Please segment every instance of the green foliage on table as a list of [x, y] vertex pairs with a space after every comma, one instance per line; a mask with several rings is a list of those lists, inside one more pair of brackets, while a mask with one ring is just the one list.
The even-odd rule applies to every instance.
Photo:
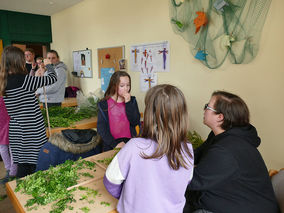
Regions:
[[[68, 127], [72, 126], [75, 122], [94, 116], [92, 112], [93, 111], [86, 111], [88, 110], [83, 111], [79, 111], [77, 112], [75, 107], [51, 107], [47, 109], [49, 114], [50, 124], [51, 128], [58, 127]], [[47, 126], [47, 122], [46, 111], [45, 109], [42, 109], [42, 113], [44, 118], [45, 124], [45, 126]]]
[[92, 96], [91, 96], [87, 98], [86, 101], [80, 104], [78, 110], [79, 113], [88, 114], [90, 113], [92, 116], [97, 116], [98, 110], [98, 103], [100, 100], [101, 99], [95, 98]]
[[95, 163], [83, 160], [75, 161], [68, 160], [63, 164], [53, 167], [51, 166], [48, 170], [44, 171], [39, 171], [22, 179], [17, 180], [17, 185], [15, 191], [24, 193], [33, 197], [24, 205], [29, 209], [27, 210], [37, 209], [39, 205], [46, 205], [49, 203], [56, 201], [52, 206], [52, 210], [51, 213], [58, 213], [63, 211], [67, 208], [73, 208], [68, 205], [75, 201], [74, 197], [72, 193], [77, 189], [75, 188], [68, 190], [66, 189], [77, 184], [79, 179], [79, 175], [78, 171], [82, 169], [87, 169], [91, 170], [95, 167]]
[[87, 213], [91, 210], [87, 207], [83, 207], [79, 209], [81, 210], [85, 213]]
[[187, 138], [192, 144], [194, 149], [196, 149], [198, 147], [204, 142], [200, 135], [195, 131], [193, 131], [193, 133], [190, 131], [189, 130], [187, 134]]
[[114, 150], [116, 151], [113, 156], [109, 157], [110, 158], [105, 158], [102, 160], [97, 160], [97, 162], [102, 163], [106, 165], [109, 165], [118, 152], [119, 152], [120, 148], [115, 148]]
[[104, 201], [103, 200], [100, 204], [106, 206], [104, 207], [109, 206], [110, 206], [110, 203]]

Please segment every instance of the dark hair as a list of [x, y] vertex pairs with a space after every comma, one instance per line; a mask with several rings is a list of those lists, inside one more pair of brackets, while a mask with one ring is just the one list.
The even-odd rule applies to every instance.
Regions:
[[118, 90], [119, 85], [120, 81], [120, 77], [127, 77], [129, 78], [130, 88], [129, 93], [131, 90], [131, 80], [130, 76], [127, 72], [123, 71], [117, 71], [112, 74], [112, 75], [107, 89], [104, 95], [104, 100], [106, 100], [110, 98], [111, 96], [115, 95]]
[[25, 51], [26, 53], [26, 51], [31, 52], [34, 56], [35, 54], [35, 53], [34, 49], [30, 48], [26, 48]]
[[157, 148], [153, 154], [149, 156], [143, 153], [141, 154], [144, 159], [157, 159], [167, 156], [168, 162], [170, 167], [175, 170], [178, 170], [180, 166], [187, 168], [188, 164], [184, 158], [193, 158], [193, 157], [188, 148], [187, 132], [189, 124], [189, 121], [187, 107], [184, 95], [178, 88], [167, 84], [159, 85], [152, 88], [147, 92], [145, 99], [144, 124], [143, 125], [142, 137], [151, 139], [158, 143]]
[[59, 56], [57, 52], [58, 51], [53, 50], [49, 50], [47, 53], [47, 54], [50, 53], [51, 53], [55, 54], [58, 59], [59, 57]]
[[25, 58], [24, 53], [20, 48], [13, 46], [6, 46], [3, 51], [2, 53], [0, 67], [0, 96], [2, 96], [5, 94], [5, 90], [7, 83], [7, 79], [8, 75], [21, 74], [28, 74], [28, 73], [25, 67]]
[[43, 61], [43, 57], [38, 57], [37, 56], [36, 61], [39, 60]]
[[224, 117], [223, 122], [221, 126], [222, 129], [227, 130], [233, 127], [240, 126], [244, 126], [248, 125], [250, 121], [249, 119], [250, 115], [249, 114], [249, 110], [245, 102], [238, 96], [234, 94], [224, 91], [217, 91], [213, 92], [212, 96], [216, 97], [214, 108], [217, 112], [218, 113], [222, 113]]

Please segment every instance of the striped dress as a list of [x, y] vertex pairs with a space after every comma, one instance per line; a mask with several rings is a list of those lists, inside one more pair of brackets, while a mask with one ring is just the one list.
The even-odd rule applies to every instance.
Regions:
[[47, 142], [45, 127], [43, 117], [39, 107], [39, 105], [35, 95], [35, 90], [43, 86], [52, 84], [57, 81], [57, 77], [52, 66], [47, 64], [47, 69], [48, 75], [43, 77], [38, 77], [26, 75], [9, 75], [7, 82], [6, 93], [4, 100], [10, 118], [9, 133], [9, 140], [14, 162], [17, 163], [22, 163], [36, 164], [40, 149], [45, 142]]

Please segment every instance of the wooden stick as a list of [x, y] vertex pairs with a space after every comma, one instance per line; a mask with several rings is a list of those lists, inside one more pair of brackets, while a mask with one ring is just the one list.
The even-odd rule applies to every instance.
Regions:
[[44, 94], [45, 102], [46, 113], [48, 125], [49, 137], [51, 136], [51, 130], [49, 116], [47, 102], [47, 98], [46, 93], [45, 86], [43, 86], [43, 90]]
[[96, 177], [91, 179], [90, 179], [82, 182], [73, 186], [67, 188], [68, 191], [76, 187], [77, 187], [88, 184], [89, 183], [96, 181], [103, 178], [104, 177]]

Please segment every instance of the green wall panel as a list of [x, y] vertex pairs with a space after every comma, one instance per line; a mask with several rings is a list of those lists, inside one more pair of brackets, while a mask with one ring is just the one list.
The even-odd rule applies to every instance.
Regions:
[[13, 42], [37, 43], [52, 43], [51, 20], [50, 16], [46, 16], [33, 14], [23, 13], [10, 11], [0, 10], [0, 37], [3, 41], [3, 45], [5, 46], [9, 45]]

